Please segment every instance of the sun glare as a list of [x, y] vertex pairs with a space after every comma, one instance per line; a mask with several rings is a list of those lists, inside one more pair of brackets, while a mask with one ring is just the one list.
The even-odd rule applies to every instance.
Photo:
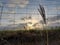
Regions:
[[35, 28], [39, 29], [37, 28], [41, 29], [43, 28], [42, 25], [43, 24], [37, 23], [40, 21], [36, 19], [32, 19], [30, 20], [26, 20], [27, 22], [27, 28], [28, 30], [33, 29], [37, 29]]

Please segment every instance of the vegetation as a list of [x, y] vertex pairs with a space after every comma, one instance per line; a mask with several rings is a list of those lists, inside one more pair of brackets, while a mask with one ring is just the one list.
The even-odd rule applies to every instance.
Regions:
[[[10, 31], [0, 31], [0, 45], [47, 45], [47, 33], [48, 33], [48, 44], [51, 45], [60, 45], [60, 29], [56, 29], [56, 30], [24, 30]], [[45, 31], [49, 31], [47, 32]]]

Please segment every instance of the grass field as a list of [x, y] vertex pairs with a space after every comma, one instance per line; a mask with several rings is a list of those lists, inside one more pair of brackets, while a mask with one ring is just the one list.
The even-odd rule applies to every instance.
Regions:
[[58, 30], [25, 30], [11, 31], [0, 31], [0, 45], [47, 45], [47, 33], [48, 35], [48, 45], [60, 45], [60, 29], [56, 29]]

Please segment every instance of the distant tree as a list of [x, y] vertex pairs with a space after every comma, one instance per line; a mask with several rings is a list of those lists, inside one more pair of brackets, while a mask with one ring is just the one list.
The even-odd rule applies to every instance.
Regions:
[[[26, 18], [24, 17], [22, 18], [20, 19], [24, 21], [25, 21]], [[26, 26], [24, 26], [25, 31], [27, 28], [27, 23]]]

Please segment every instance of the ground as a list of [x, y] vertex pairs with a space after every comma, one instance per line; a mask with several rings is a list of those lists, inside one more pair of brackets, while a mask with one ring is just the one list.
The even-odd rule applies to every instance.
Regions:
[[0, 45], [47, 45], [47, 33], [48, 35], [48, 45], [60, 45], [60, 30], [24, 30], [26, 31], [21, 30], [19, 31], [0, 31]]

